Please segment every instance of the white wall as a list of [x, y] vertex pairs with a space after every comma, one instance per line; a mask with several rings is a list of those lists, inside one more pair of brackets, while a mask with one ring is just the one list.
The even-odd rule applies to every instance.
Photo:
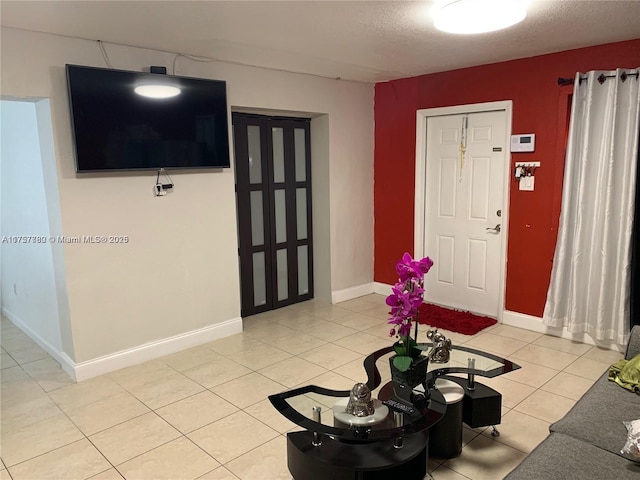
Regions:
[[[2, 171], [1, 206], [2, 263], [0, 267], [2, 291], [2, 312], [55, 352], [61, 351], [61, 341], [59, 311], [52, 247], [48, 240], [51, 234], [36, 111], [36, 104], [31, 102], [1, 101], [0, 105], [1, 119], [1, 141], [0, 167]], [[14, 243], [9, 238], [30, 236], [47, 239], [42, 244], [33, 237]]]
[[[144, 173], [78, 175], [74, 172], [69, 113], [64, 67], [65, 63], [105, 67], [97, 42], [3, 28], [1, 33], [2, 95], [50, 98], [59, 184], [62, 226], [65, 235], [128, 235], [131, 240], [127, 245], [64, 245], [74, 362], [82, 362], [234, 319], [240, 316], [234, 185], [232, 171], [172, 174], [176, 187], [167, 197], [155, 198], [151, 193], [156, 174]], [[314, 184], [314, 189], [328, 194], [328, 232], [314, 232], [329, 239], [330, 244], [315, 247], [330, 256], [330, 291], [371, 283], [373, 276], [373, 86], [221, 63], [199, 63], [181, 57], [176, 60], [176, 75], [227, 80], [230, 106], [325, 114], [328, 120], [327, 157], [311, 159], [326, 167], [328, 185]], [[114, 68], [139, 71], [150, 65], [166, 65], [171, 73], [175, 54], [107, 44], [106, 48]]]
[[312, 191], [312, 223], [313, 239], [314, 295], [317, 300], [330, 303], [332, 299], [331, 280], [331, 237], [330, 196], [329, 191], [330, 179], [329, 162], [319, 162], [314, 160], [318, 158], [329, 159], [329, 119], [326, 114], [312, 119], [311, 124]]
[[[46, 99], [35, 102], [38, 134], [44, 184], [44, 188], [48, 215], [50, 235], [56, 238], [63, 235], [60, 207], [57, 172], [53, 134], [50, 101]], [[58, 317], [60, 322], [61, 348], [54, 356], [62, 363], [64, 368], [69, 370], [70, 360], [73, 356], [74, 349], [71, 329], [66, 278], [66, 269], [64, 259], [64, 245], [56, 242], [51, 244], [53, 265], [58, 311]], [[66, 353], [66, 357], [59, 357], [62, 352]]]

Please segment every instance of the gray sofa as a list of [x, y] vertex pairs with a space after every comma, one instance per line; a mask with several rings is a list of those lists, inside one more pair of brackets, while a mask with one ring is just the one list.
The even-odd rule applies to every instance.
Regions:
[[[640, 464], [623, 457], [620, 452], [627, 439], [627, 431], [622, 422], [640, 418], [640, 396], [609, 381], [605, 372], [564, 417], [550, 426], [550, 434], [542, 443], [535, 448], [521, 464], [504, 478], [509, 480], [558, 479], [566, 480], [577, 479], [626, 479], [640, 480]], [[629, 359], [640, 353], [640, 326], [635, 326], [632, 330], [624, 358]]]

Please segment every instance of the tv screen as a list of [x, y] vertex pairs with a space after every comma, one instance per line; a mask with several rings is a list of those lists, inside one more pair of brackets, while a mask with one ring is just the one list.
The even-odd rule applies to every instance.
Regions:
[[[217, 168], [230, 166], [226, 90], [226, 82], [119, 70], [66, 65], [75, 150], [76, 172], [161, 169]], [[157, 89], [167, 88], [171, 96], [159, 98]], [[144, 93], [145, 87], [152, 93]]]

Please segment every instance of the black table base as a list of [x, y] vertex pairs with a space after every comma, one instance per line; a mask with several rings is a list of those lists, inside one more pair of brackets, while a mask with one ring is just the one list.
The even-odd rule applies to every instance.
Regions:
[[421, 480], [427, 475], [428, 443], [428, 431], [402, 437], [403, 448], [395, 448], [393, 439], [368, 442], [345, 442], [326, 435], [321, 436], [321, 445], [313, 447], [313, 433], [308, 431], [287, 433], [287, 452], [288, 468], [295, 480], [388, 480], [392, 478], [400, 478], [404, 480]]
[[462, 378], [451, 376], [445, 376], [446, 379], [453, 381], [461, 386], [465, 392], [465, 396], [463, 402], [463, 422], [472, 428], [474, 428], [497, 425], [501, 423], [502, 403], [502, 395], [492, 388], [480, 383], [476, 382], [474, 391], [466, 389], [467, 380]]

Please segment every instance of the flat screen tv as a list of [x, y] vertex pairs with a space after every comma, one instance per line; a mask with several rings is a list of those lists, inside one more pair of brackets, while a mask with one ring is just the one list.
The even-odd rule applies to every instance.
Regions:
[[[201, 79], [71, 65], [66, 66], [77, 172], [177, 169], [221, 168], [230, 166], [226, 86], [224, 81]], [[161, 98], [145, 96], [138, 87], [151, 89], [151, 95], [157, 95], [155, 89], [169, 87], [170, 96]]]

